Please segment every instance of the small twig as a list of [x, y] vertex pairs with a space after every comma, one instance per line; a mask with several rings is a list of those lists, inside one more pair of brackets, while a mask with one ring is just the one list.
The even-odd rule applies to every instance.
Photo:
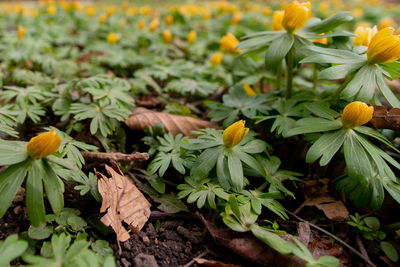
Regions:
[[186, 264], [182, 266], [185, 267], [187, 267], [191, 266], [194, 262], [195, 264], [195, 259], [198, 258], [200, 258], [204, 256], [210, 252], [207, 250], [201, 253], [196, 257], [194, 258]]
[[149, 159], [149, 155], [146, 153], [135, 152], [131, 154], [125, 154], [116, 152], [116, 153], [94, 152], [81, 151], [82, 156], [84, 157], [86, 161], [111, 162], [122, 162], [141, 161], [145, 161]]
[[151, 211], [150, 217], [149, 220], [169, 219], [174, 219], [193, 220], [197, 220], [199, 219], [197, 216], [193, 215], [190, 213], [183, 213], [185, 214], [179, 213], [180, 214], [173, 213], [169, 213], [157, 211]]
[[[311, 227], [312, 227], [320, 231], [334, 239], [339, 243], [344, 246], [346, 247], [352, 252], [358, 256], [371, 266], [376, 267], [377, 267], [370, 259], [366, 257], [354, 248], [338, 237], [320, 227], [317, 226], [309, 222], [308, 222]], [[288, 213], [292, 216], [298, 220], [303, 222], [307, 222], [307, 221], [301, 218], [293, 213], [289, 211], [285, 211]]]
[[368, 259], [369, 259], [369, 257], [364, 245], [361, 239], [359, 234], [357, 234], [356, 237], [356, 242], [362, 254]]

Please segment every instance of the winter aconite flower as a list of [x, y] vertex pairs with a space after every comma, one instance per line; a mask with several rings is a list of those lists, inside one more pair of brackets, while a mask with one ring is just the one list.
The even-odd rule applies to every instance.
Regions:
[[107, 42], [111, 44], [116, 44], [118, 42], [119, 38], [119, 36], [115, 33], [109, 33], [107, 36]]
[[47, 11], [49, 15], [53, 15], [56, 14], [57, 10], [56, 6], [52, 5], [48, 7]]
[[197, 35], [196, 31], [192, 31], [194, 30], [190, 31], [187, 37], [188, 44], [189, 43], [193, 44], [192, 43], [196, 40]]
[[378, 29], [381, 30], [387, 27], [395, 27], [395, 22], [391, 17], [387, 17], [385, 18], [384, 18], [378, 22]]
[[168, 15], [165, 19], [165, 21], [164, 21], [166, 25], [171, 25], [173, 22], [173, 16], [172, 15]]
[[159, 25], [159, 20], [157, 19], [153, 19], [155, 20], [152, 20], [149, 26], [149, 30], [152, 32], [153, 32], [157, 29]]
[[242, 84], [248, 98], [249, 97], [256, 95], [256, 92], [251, 88], [247, 82], [243, 82]]
[[232, 24], [238, 24], [241, 20], [243, 16], [244, 15], [240, 12], [235, 12], [232, 17], [232, 21], [231, 19]]
[[292, 3], [288, 5], [285, 9], [283, 18], [282, 22], [282, 26], [286, 29], [287, 32], [292, 33], [304, 27], [306, 23], [311, 16], [311, 10], [312, 8], [310, 3], [308, 2], [304, 3], [300, 3], [296, 1], [293, 1]]
[[341, 118], [341, 120], [344, 127], [348, 128], [352, 128], [363, 125], [371, 120], [373, 115], [374, 109], [373, 107], [359, 101], [349, 103], [344, 109]]
[[240, 51], [240, 50], [235, 48], [239, 43], [239, 42], [235, 36], [232, 33], [228, 32], [227, 34], [220, 39], [220, 46], [222, 51], [234, 53], [239, 53]]
[[27, 147], [27, 153], [31, 158], [36, 159], [40, 159], [47, 156], [52, 154], [57, 151], [62, 141], [62, 139], [53, 128], [52, 130], [38, 135], [38, 136], [34, 137], [28, 142]]
[[211, 58], [210, 60], [210, 64], [213, 65], [217, 65], [221, 64], [223, 58], [223, 54], [221, 53], [214, 53]]
[[96, 11], [94, 7], [89, 6], [88, 8], [87, 6], [86, 13], [88, 17], [93, 17], [95, 15]]
[[271, 29], [273, 31], [279, 31], [284, 29], [282, 25], [282, 22], [284, 15], [285, 12], [283, 11], [275, 11], [273, 14], [272, 20], [272, 24]]
[[17, 33], [17, 37], [19, 40], [23, 38], [25, 34], [26, 31], [24, 27], [20, 26], [18, 26]]
[[143, 21], [142, 19], [138, 21], [138, 27], [139, 29], [143, 29], [145, 25], [144, 19]]
[[358, 46], [368, 46], [370, 43], [372, 38], [378, 31], [377, 27], [376, 26], [372, 28], [360, 26], [356, 28], [355, 33], [355, 34], [359, 36], [355, 37], [354, 36], [353, 45]]
[[102, 24], [106, 21], [107, 18], [107, 14], [105, 13], [101, 13], [99, 17], [99, 23]]
[[163, 39], [164, 43], [169, 44], [172, 40], [172, 34], [170, 30], [169, 29], [165, 29], [162, 34], [163, 35]]
[[236, 145], [241, 142], [248, 133], [249, 132], [249, 128], [245, 128], [245, 120], [241, 120], [234, 123], [225, 129], [223, 133], [223, 138], [224, 146], [228, 148], [234, 147]]
[[368, 62], [372, 64], [389, 63], [397, 61], [400, 57], [400, 35], [393, 35], [394, 29], [388, 27], [381, 30], [376, 34], [372, 38], [367, 51]]

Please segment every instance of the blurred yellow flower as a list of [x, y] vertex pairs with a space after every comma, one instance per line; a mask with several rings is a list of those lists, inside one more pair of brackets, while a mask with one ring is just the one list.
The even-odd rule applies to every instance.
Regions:
[[164, 43], [169, 44], [172, 40], [172, 34], [170, 30], [169, 29], [165, 29], [162, 34]]
[[325, 1], [320, 3], [318, 9], [319, 7], [319, 12], [324, 13], [326, 13], [330, 8], [330, 3]]
[[36, 159], [40, 159], [47, 156], [52, 154], [57, 151], [60, 145], [61, 145], [62, 139], [53, 128], [52, 130], [38, 135], [30, 140], [27, 145], [27, 153], [31, 158]]
[[192, 30], [192, 32], [191, 30], [187, 36], [187, 39], [188, 43], [193, 43], [196, 39], [197, 35], [196, 31]]
[[273, 15], [272, 20], [271, 30], [274, 31], [279, 31], [284, 29], [282, 25], [282, 22], [284, 15], [285, 12], [283, 11], [274, 11]]
[[225, 147], [230, 148], [234, 147], [238, 144], [245, 138], [249, 131], [249, 128], [245, 128], [245, 120], [241, 120], [234, 123], [228, 127], [223, 131], [223, 142]]
[[112, 32], [108, 34], [107, 37], [107, 42], [111, 44], [116, 44], [119, 40], [119, 35], [115, 34], [117, 33], [112, 33]]
[[383, 19], [378, 22], [378, 30], [380, 30], [387, 27], [395, 27], [395, 22], [391, 17], [387, 17]]
[[247, 82], [243, 82], [242, 84], [247, 96], [247, 97], [251, 97], [257, 94], [256, 93], [252, 88], [251, 88]]
[[269, 16], [271, 14], [272, 10], [270, 7], [264, 7], [262, 13], [263, 11], [263, 15], [265, 16]]
[[107, 9], [107, 15], [110, 16], [111, 16], [115, 13], [116, 9], [114, 6], [109, 6]]
[[241, 12], [235, 12], [232, 17], [231, 23], [232, 22], [234, 24], [238, 24], [241, 20], [243, 16]]
[[21, 26], [18, 26], [17, 31], [17, 37], [19, 40], [23, 38], [26, 32], [25, 28]]
[[142, 19], [138, 21], [138, 27], [139, 29], [143, 29], [145, 25], [144, 19], [143, 21]]
[[367, 61], [372, 64], [385, 63], [389, 63], [397, 61], [400, 57], [400, 35], [393, 35], [394, 28], [387, 27], [381, 30], [373, 36], [370, 43], [368, 47], [367, 55], [368, 59]]
[[234, 53], [240, 53], [240, 50], [235, 48], [239, 43], [239, 42], [235, 36], [232, 33], [228, 32], [227, 34], [220, 39], [220, 46], [222, 51]]
[[221, 53], [214, 53], [211, 58], [210, 60], [210, 64], [215, 66], [216, 65], [222, 64], [221, 63], [223, 58], [223, 54]]
[[[329, 43], [328, 38], [324, 37], [325, 38], [318, 38], [314, 40], [315, 43], [319, 43], [324, 45], [328, 45]], [[322, 35], [324, 34], [319, 34]]]
[[105, 13], [101, 13], [99, 17], [99, 23], [102, 24], [106, 21], [107, 18], [107, 14]]
[[153, 32], [158, 28], [159, 24], [159, 20], [157, 19], [153, 19], [150, 24], [149, 27], [150, 31]]
[[173, 16], [172, 15], [168, 15], [165, 19], [165, 21], [164, 21], [166, 25], [171, 25], [173, 22]]
[[57, 10], [56, 6], [52, 5], [47, 8], [47, 12], [49, 15], [53, 15], [56, 14]]
[[352, 12], [353, 17], [356, 18], [361, 18], [363, 15], [363, 9], [360, 7], [355, 7]]
[[15, 7], [16, 9], [16, 13], [19, 14], [23, 14], [24, 10], [24, 7], [20, 4], [19, 4]]
[[353, 38], [353, 45], [358, 46], [368, 46], [370, 43], [372, 38], [378, 31], [377, 27], [375, 25], [372, 29], [369, 27], [364, 27], [360, 26], [356, 28], [355, 33], [355, 34], [359, 36]]
[[205, 12], [203, 16], [204, 21], [205, 20], [209, 20], [211, 17], [211, 13], [209, 12]]
[[311, 16], [311, 10], [312, 8], [310, 2], [300, 3], [296, 1], [294, 1], [288, 5], [285, 9], [285, 11], [282, 22], [283, 27], [285, 28], [287, 32], [291, 33], [295, 32], [300, 29], [303, 28], [306, 23]]
[[373, 107], [359, 101], [349, 103], [344, 109], [341, 118], [341, 120], [344, 127], [348, 128], [352, 128], [363, 125], [371, 120], [373, 115], [374, 109]]
[[88, 17], [93, 17], [95, 15], [96, 11], [94, 7], [90, 6], [86, 8], [86, 13]]

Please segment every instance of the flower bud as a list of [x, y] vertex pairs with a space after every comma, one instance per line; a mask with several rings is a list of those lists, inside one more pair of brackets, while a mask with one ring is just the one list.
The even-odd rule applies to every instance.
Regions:
[[25, 34], [26, 31], [24, 27], [20, 26], [18, 26], [17, 33], [17, 37], [19, 40], [23, 38]]
[[285, 12], [283, 11], [275, 11], [273, 14], [271, 30], [274, 31], [279, 31], [284, 29], [282, 25], [282, 22], [284, 15]]
[[232, 21], [231, 19], [232, 24], [238, 24], [241, 20], [243, 16], [241, 12], [235, 12], [232, 17]]
[[397, 61], [400, 57], [400, 35], [393, 35], [394, 29], [389, 27], [381, 30], [376, 34], [372, 38], [370, 43], [368, 47], [367, 55], [368, 59], [367, 61], [372, 64], [389, 63]]
[[384, 18], [378, 22], [378, 29], [381, 30], [387, 27], [395, 27], [395, 22], [391, 17], [387, 17], [385, 18]]
[[52, 154], [57, 151], [62, 141], [62, 139], [53, 128], [52, 130], [38, 135], [30, 140], [27, 145], [27, 151], [28, 155], [34, 159], [40, 159], [47, 156]]
[[49, 15], [53, 15], [56, 14], [57, 10], [56, 6], [52, 5], [48, 7], [47, 11]]
[[143, 29], [145, 25], [144, 19], [143, 21], [142, 19], [138, 21], [138, 27], [139, 29]]
[[165, 24], [167, 25], [171, 25], [173, 22], [173, 16], [172, 15], [168, 15], [165, 19]]
[[359, 101], [349, 103], [344, 109], [341, 118], [341, 120], [344, 127], [348, 128], [352, 128], [363, 125], [371, 120], [373, 115], [374, 109], [373, 107]]
[[247, 82], [243, 82], [243, 84], [242, 84], [247, 96], [247, 97], [251, 97], [257, 94], [256, 93], [252, 88], [251, 88]]
[[170, 30], [169, 29], [165, 29], [163, 32], [163, 39], [164, 43], [169, 44], [172, 40], [172, 34]]
[[223, 54], [221, 53], [214, 53], [211, 58], [210, 60], [210, 64], [213, 65], [217, 65], [221, 64], [223, 58]]
[[303, 28], [306, 23], [311, 16], [311, 10], [312, 8], [310, 3], [308, 2], [304, 3], [300, 3], [296, 1], [294, 1], [286, 7], [282, 22], [283, 27], [285, 28], [287, 32], [291, 33], [295, 32], [300, 29]]
[[248, 133], [249, 132], [249, 128], [245, 128], [245, 120], [241, 120], [234, 123], [224, 130], [223, 134], [223, 138], [224, 146], [228, 148], [234, 147], [236, 145], [242, 141]]
[[149, 26], [150, 31], [153, 32], [157, 29], [159, 25], [159, 20], [157, 19], [153, 19], [155, 20], [152, 20]]
[[111, 44], [116, 44], [118, 42], [119, 38], [119, 36], [115, 33], [109, 33], [107, 36], [107, 42]]
[[101, 13], [99, 17], [99, 23], [102, 24], [106, 21], [107, 18], [107, 14], [105, 13]]
[[87, 6], [86, 13], [88, 17], [93, 17], [95, 15], [96, 11], [94, 7], [89, 6], [88, 8]]
[[234, 53], [239, 53], [240, 51], [240, 50], [235, 48], [239, 43], [239, 42], [235, 36], [231, 33], [228, 32], [227, 34], [220, 39], [220, 46], [222, 51]]
[[359, 37], [354, 37], [353, 41], [353, 45], [358, 46], [368, 46], [370, 43], [372, 38], [378, 31], [377, 27], [375, 26], [371, 29], [370, 27], [366, 27], [360, 26], [356, 28], [355, 33]]
[[197, 35], [196, 31], [192, 31], [194, 30], [190, 31], [187, 37], [188, 44], [189, 43], [193, 44], [192, 43], [196, 40]]

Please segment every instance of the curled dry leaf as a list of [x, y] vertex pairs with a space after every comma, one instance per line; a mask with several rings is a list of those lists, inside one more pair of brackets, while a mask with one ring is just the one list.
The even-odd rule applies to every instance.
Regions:
[[327, 195], [325, 196], [320, 196], [312, 198], [306, 199], [306, 201], [297, 209], [295, 213], [297, 213], [305, 206], [314, 206], [323, 211], [326, 216], [330, 219], [336, 221], [342, 221], [349, 217], [349, 213], [347, 209], [344, 205], [342, 201], [338, 200], [337, 200]]
[[239, 267], [239, 265], [228, 264], [220, 262], [221, 261], [210, 260], [202, 258], [195, 258], [194, 261], [199, 264], [202, 265], [212, 267]]
[[103, 200], [100, 212], [108, 212], [100, 220], [107, 226], [111, 226], [115, 232], [118, 240], [124, 242], [130, 238], [129, 234], [122, 224], [123, 221], [128, 224], [130, 229], [135, 233], [139, 232], [147, 221], [151, 213], [150, 208], [151, 205], [139, 190], [122, 173], [118, 167], [114, 165], [114, 169], [105, 164], [106, 171], [112, 177], [108, 178], [103, 174], [96, 171], [96, 174], [98, 178], [98, 188], [99, 192], [102, 196]]
[[184, 135], [189, 136], [191, 135], [191, 131], [206, 128], [218, 128], [218, 125], [215, 123], [207, 121], [184, 116], [160, 112], [156, 112], [148, 109], [139, 107], [134, 110], [134, 111], [125, 122], [127, 126], [133, 130], [144, 130], [146, 126], [153, 126], [158, 123], [162, 123], [165, 127], [166, 131], [174, 135], [181, 133]]
[[370, 122], [373, 126], [374, 127], [378, 129], [390, 129], [400, 131], [400, 108], [392, 108], [389, 110], [384, 106], [373, 105], [374, 109], [373, 117], [370, 121]]

